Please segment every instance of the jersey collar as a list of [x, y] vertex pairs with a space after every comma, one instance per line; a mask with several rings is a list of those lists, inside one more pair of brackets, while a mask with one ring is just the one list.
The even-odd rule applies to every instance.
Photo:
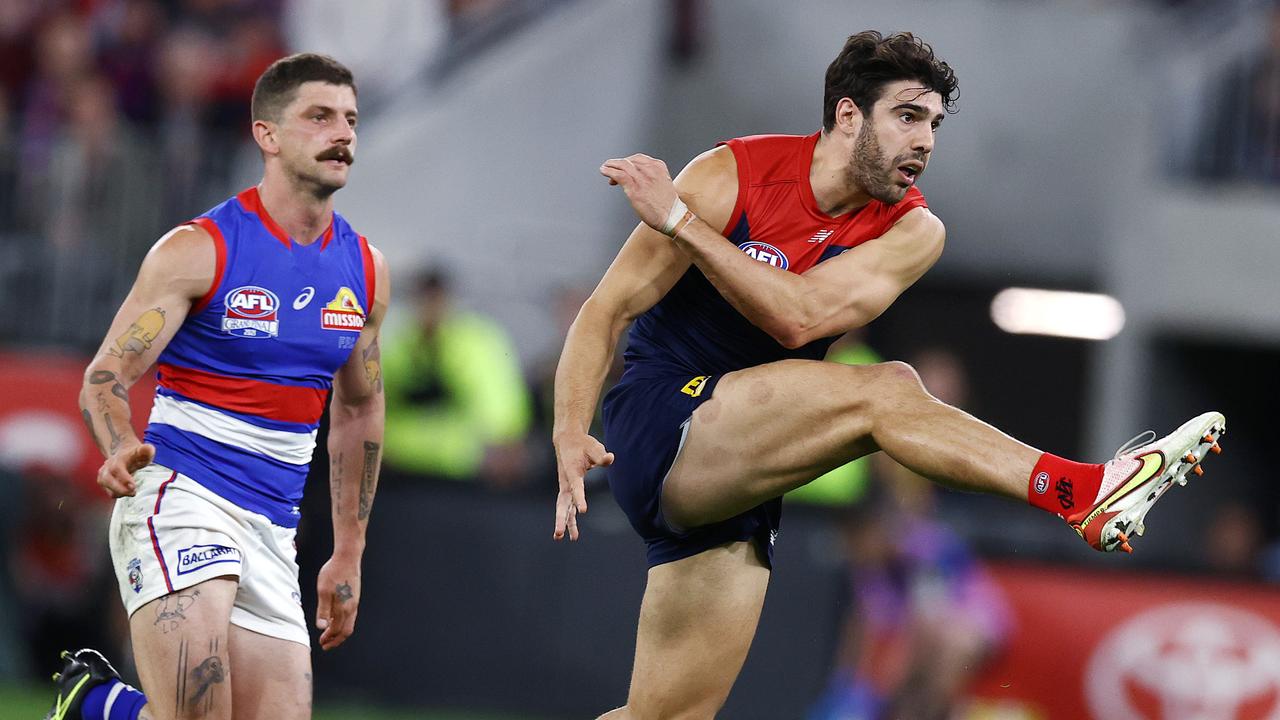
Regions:
[[[293, 244], [288, 234], [269, 214], [262, 203], [257, 186], [252, 186], [239, 193], [236, 198], [244, 208], [258, 217], [266, 229], [287, 248], [292, 249]], [[330, 242], [334, 233], [334, 223], [331, 215], [330, 223], [320, 238], [320, 249], [323, 250]]]

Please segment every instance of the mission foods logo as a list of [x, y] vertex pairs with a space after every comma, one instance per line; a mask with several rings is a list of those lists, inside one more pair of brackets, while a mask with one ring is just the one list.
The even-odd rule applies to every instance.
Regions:
[[221, 327], [224, 332], [240, 337], [255, 338], [274, 337], [278, 335], [279, 325], [277, 314], [279, 307], [278, 297], [267, 289], [257, 286], [243, 286], [230, 291], [224, 298], [225, 309]]
[[739, 246], [741, 250], [754, 259], [771, 265], [780, 269], [786, 270], [789, 265], [788, 259], [784, 253], [774, 246], [762, 242], [750, 241]]
[[344, 286], [340, 288], [334, 299], [323, 308], [321, 316], [323, 329], [333, 330], [359, 331], [364, 327], [366, 316], [353, 291]]

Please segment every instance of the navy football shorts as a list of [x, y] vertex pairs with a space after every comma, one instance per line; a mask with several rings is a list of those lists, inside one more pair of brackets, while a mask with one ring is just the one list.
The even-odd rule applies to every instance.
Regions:
[[781, 515], [781, 498], [774, 499], [726, 520], [690, 529], [675, 529], [664, 520], [661, 504], [663, 483], [683, 444], [689, 421], [695, 409], [711, 397], [720, 376], [649, 374], [628, 372], [606, 396], [603, 403], [604, 445], [616, 458], [608, 470], [609, 483], [615, 498], [647, 545], [647, 559], [650, 567], [682, 559], [730, 542], [754, 540], [762, 558], [771, 568], [773, 545]]

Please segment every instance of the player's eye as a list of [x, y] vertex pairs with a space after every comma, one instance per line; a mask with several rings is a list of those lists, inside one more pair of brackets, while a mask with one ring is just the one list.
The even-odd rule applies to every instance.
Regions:
[[915, 117], [910, 113], [904, 113], [899, 116], [901, 120], [906, 123], [911, 123], [915, 121]]

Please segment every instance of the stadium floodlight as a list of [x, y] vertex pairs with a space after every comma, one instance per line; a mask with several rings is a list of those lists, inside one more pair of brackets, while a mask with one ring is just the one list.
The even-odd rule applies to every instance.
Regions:
[[991, 304], [991, 316], [996, 325], [1006, 332], [1018, 334], [1031, 334], [1093, 340], [1107, 340], [1118, 334], [1124, 326], [1125, 314], [1121, 302], [1105, 294], [1025, 288], [1008, 288], [997, 293]]

